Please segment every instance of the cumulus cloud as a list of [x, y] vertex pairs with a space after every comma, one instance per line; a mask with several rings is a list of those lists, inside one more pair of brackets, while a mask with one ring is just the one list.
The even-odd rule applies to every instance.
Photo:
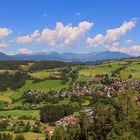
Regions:
[[86, 21], [83, 21], [78, 24], [78, 26], [73, 26], [70, 24], [66, 25], [66, 26], [61, 23], [62, 22], [57, 22], [56, 25], [55, 29], [53, 29], [45, 28], [42, 32], [40, 38], [39, 37], [38, 42], [43, 43], [47, 44], [46, 45], [58, 48], [69, 46], [70, 46], [70, 47], [75, 45], [80, 39], [83, 36], [88, 32], [93, 25], [94, 24]]
[[45, 44], [47, 46], [54, 48], [71, 47], [75, 46], [79, 43], [81, 38], [90, 30], [93, 25], [93, 23], [91, 22], [83, 21], [78, 24], [78, 26], [72, 26], [72, 24], [70, 24], [64, 25], [63, 23], [59, 22], [57, 22], [55, 28], [53, 29], [48, 28], [48, 27], [44, 29], [40, 34], [39, 31], [40, 30], [36, 30], [32, 33], [28, 35], [22, 36], [17, 37], [14, 41], [19, 44], [24, 44], [22, 45], [29, 43], [34, 43]]
[[4, 38], [0, 38], [0, 48], [5, 48], [10, 46], [10, 44], [5, 41]]
[[138, 45], [134, 46], [132, 46], [119, 48], [115, 47], [110, 50], [112, 51], [118, 51], [126, 53], [132, 56], [140, 56], [140, 46]]
[[0, 41], [0, 48], [3, 48], [11, 46], [9, 45], [11, 44], [1, 43]]
[[0, 28], [0, 48], [4, 48], [10, 46], [9, 42], [8, 44], [7, 42], [6, 44], [5, 37], [9, 36], [12, 32], [12, 30], [7, 28]]
[[35, 30], [32, 34], [24, 36], [17, 37], [16, 39], [16, 43], [21, 44], [31, 43], [36, 42], [36, 41], [40, 34], [39, 35], [39, 30]]
[[32, 51], [29, 50], [25, 48], [20, 48], [18, 51], [19, 54], [32, 54]]
[[12, 33], [12, 30], [11, 30], [7, 28], [0, 28], [0, 38], [2, 38], [8, 36]]
[[97, 47], [101, 45], [107, 47], [105, 48], [111, 49], [115, 48], [119, 43], [120, 42], [120, 38], [123, 36], [129, 31], [133, 28], [135, 27], [136, 21], [134, 18], [133, 20], [127, 21], [129, 22], [124, 22], [120, 27], [112, 29], [109, 29], [107, 30], [105, 35], [99, 34], [93, 38], [87, 38], [86, 42], [88, 45], [88, 47]]

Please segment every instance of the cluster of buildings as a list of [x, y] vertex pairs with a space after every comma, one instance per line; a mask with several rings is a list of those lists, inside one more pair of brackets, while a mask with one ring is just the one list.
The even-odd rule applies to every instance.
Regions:
[[[127, 89], [128, 91], [129, 86], [136, 91], [140, 92], [140, 80], [129, 80], [121, 79], [117, 79], [115, 80], [110, 84], [92, 88], [93, 87], [89, 86], [89, 83], [82, 87], [76, 86], [77, 87], [73, 87], [72, 91], [65, 91], [60, 94], [60, 96], [66, 96], [66, 95], [70, 96], [72, 95], [77, 96], [92, 95], [92, 94], [107, 95], [109, 97], [111, 97], [111, 94], [117, 94], [126, 93]], [[99, 82], [98, 80], [99, 84], [101, 82], [101, 78], [99, 76]]]
[[[78, 122], [78, 118], [72, 116], [68, 116], [66, 117], [61, 119], [56, 122], [56, 125], [60, 125], [65, 127], [66, 126], [70, 124], [76, 124]], [[49, 134], [51, 135], [51, 133], [52, 135], [55, 129], [53, 126], [46, 125], [44, 128], [44, 131]]]
[[25, 128], [28, 124], [29, 126], [28, 125], [29, 129], [32, 129], [38, 126], [34, 123], [35, 124], [29, 124], [31, 123], [27, 124], [29, 122], [25, 122], [21, 120], [21, 122], [19, 119], [19, 121], [16, 119], [11, 118], [4, 116], [0, 116], [0, 125], [3, 124], [7, 125], [6, 126], [5, 130], [7, 130], [8, 127], [8, 129], [11, 128], [15, 129], [20, 127], [21, 128]]
[[78, 122], [78, 118], [72, 116], [69, 116], [65, 117], [61, 119], [56, 122], [56, 125], [60, 125], [65, 126], [70, 124], [74, 124]]
[[[55, 122], [57, 123], [54, 124], [59, 125], [60, 125], [64, 127], [70, 124], [75, 124], [79, 122], [79, 118], [75, 116], [67, 116], [63, 118]], [[93, 116], [93, 112], [92, 109], [87, 109], [89, 108], [85, 109], [79, 112], [82, 113], [83, 113], [87, 115], [91, 123], [92, 123]], [[44, 127], [44, 131], [50, 134], [53, 134], [54, 130], [55, 130], [54, 127], [47, 125]]]
[[[111, 84], [98, 87], [94, 87], [94, 88], [88, 85], [96, 82], [94, 81], [93, 80], [87, 83], [83, 86], [76, 85], [72, 87], [73, 88], [69, 90], [53, 91], [51, 94], [51, 96], [55, 97], [59, 97], [74, 96], [82, 96], [95, 94], [104, 95], [108, 95], [106, 96], [111, 97], [111, 94], [117, 93], [117, 94], [121, 93], [125, 93], [127, 91], [128, 87], [129, 84], [132, 88], [133, 89], [138, 90], [136, 91], [140, 92], [140, 80], [128, 80], [118, 79], [114, 81]], [[44, 95], [48, 95], [46, 94], [48, 93], [36, 90], [31, 90], [26, 94], [31, 95], [37, 96], [36, 97], [36, 98]], [[96, 77], [96, 81], [98, 79], [99, 84], [103, 78], [99, 77]]]
[[49, 134], [53, 134], [54, 130], [55, 129], [51, 126], [47, 125], [44, 127], [44, 131]]
[[37, 90], [30, 90], [26, 93], [29, 95], [34, 95], [38, 96], [47, 94], [48, 93], [43, 91]]

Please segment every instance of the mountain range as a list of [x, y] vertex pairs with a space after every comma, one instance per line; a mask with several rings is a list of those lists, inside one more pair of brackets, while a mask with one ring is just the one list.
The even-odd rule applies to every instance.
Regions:
[[8, 55], [1, 52], [0, 53], [0, 60], [31, 60], [35, 61], [46, 60], [50, 60], [65, 61], [72, 62], [76, 61], [80, 62], [93, 61], [108, 60], [115, 59], [121, 59], [133, 57], [129, 55], [121, 52], [113, 52], [109, 51], [105, 51], [103, 52], [94, 52], [85, 54], [69, 53], [63, 53], [61, 54], [56, 52], [44, 53], [25, 54]]

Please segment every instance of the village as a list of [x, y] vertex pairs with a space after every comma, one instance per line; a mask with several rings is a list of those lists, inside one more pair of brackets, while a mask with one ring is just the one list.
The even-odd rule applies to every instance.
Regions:
[[[51, 92], [51, 96], [54, 95], [52, 96], [56, 98], [61, 97], [78, 96], [86, 96], [96, 94], [100, 95], [104, 95], [109, 98], [116, 94], [125, 94], [130, 88], [133, 92], [134, 91], [140, 92], [140, 80], [136, 80], [128, 79], [127, 80], [119, 78], [114, 80], [110, 82], [108, 81], [110, 79], [105, 79], [107, 78], [103, 75], [104, 76], [98, 76], [87, 81], [84, 85], [85, 86], [81, 86], [74, 84], [72, 89], [68, 90], [64, 89], [60, 91], [55, 91]], [[55, 126], [60, 125], [64, 127], [65, 127], [70, 124], [74, 124], [78, 123], [79, 119], [79, 117], [77, 116], [73, 116], [69, 115], [71, 116], [66, 116], [55, 122]], [[48, 93], [37, 90], [29, 90], [29, 91], [25, 93], [28, 94], [28, 98], [30, 96], [35, 97], [36, 100], [42, 98], [48, 97]], [[86, 108], [82, 110], [81, 109], [80, 113], [85, 113], [91, 121], [92, 124], [92, 120], [94, 113], [91, 108]], [[44, 126], [44, 132], [48, 133], [48, 134], [52, 135], [55, 129], [54, 127], [48, 124]], [[134, 98], [134, 101], [136, 105], [140, 105], [140, 97], [138, 96]], [[91, 85], [95, 85], [93, 84], [99, 85], [101, 86], [95, 87], [91, 86]], [[36, 118], [37, 121], [40, 121], [40, 117]], [[109, 82], [109, 84], [104, 84], [102, 83], [107, 83]], [[102, 87], [101, 85], [102, 84]], [[33, 126], [32, 127], [33, 129]]]
[[[72, 88], [68, 89], [64, 89], [55, 91], [50, 91], [50, 93], [37, 90], [30, 90], [26, 92], [27, 97], [33, 97], [37, 100], [42, 99], [40, 98], [44, 99], [47, 96], [52, 96], [56, 98], [61, 97], [79, 96], [84, 96], [96, 94], [101, 95], [106, 95], [107, 97], [111, 97], [111, 95], [116, 94], [120, 94], [127, 93], [125, 92], [129, 89], [134, 90], [138, 92], [140, 92], [140, 80], [124, 79], [119, 78], [112, 81], [111, 79], [111, 82], [105, 79], [106, 76], [102, 75], [103, 76], [96, 76], [96, 77], [89, 80], [85, 83], [82, 86], [77, 84], [73, 84]], [[95, 88], [94, 85], [97, 85]]]

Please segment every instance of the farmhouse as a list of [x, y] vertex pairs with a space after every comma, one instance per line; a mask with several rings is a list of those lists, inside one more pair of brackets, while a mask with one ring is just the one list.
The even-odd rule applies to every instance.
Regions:
[[63, 118], [56, 122], [57, 125], [61, 125], [65, 126], [70, 124], [74, 124], [78, 122], [78, 118], [72, 116], [68, 116], [64, 118]]
[[52, 134], [54, 130], [51, 126], [47, 125], [44, 127], [44, 131], [47, 133]]

